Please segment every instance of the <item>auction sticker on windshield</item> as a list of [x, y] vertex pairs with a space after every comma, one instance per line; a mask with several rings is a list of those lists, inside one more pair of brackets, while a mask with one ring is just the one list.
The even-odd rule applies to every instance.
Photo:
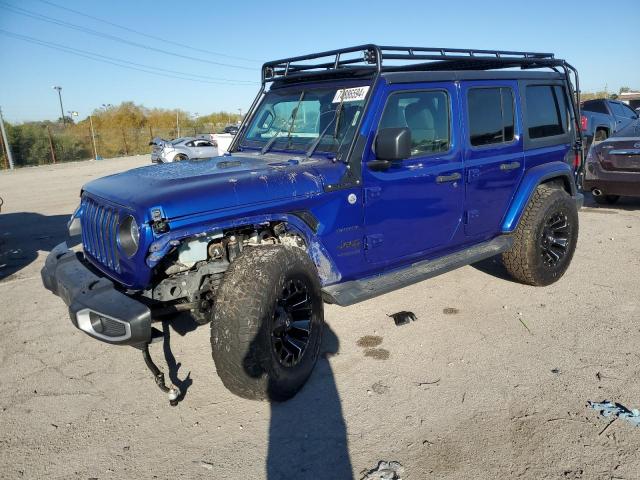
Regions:
[[364, 100], [368, 91], [370, 87], [368, 86], [364, 86], [360, 87], [350, 88], [337, 90], [332, 103], [348, 102], [352, 102]]

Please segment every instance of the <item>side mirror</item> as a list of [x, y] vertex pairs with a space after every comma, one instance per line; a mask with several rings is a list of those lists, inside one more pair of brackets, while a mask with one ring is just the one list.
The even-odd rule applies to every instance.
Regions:
[[379, 130], [375, 143], [375, 149], [376, 159], [368, 163], [368, 167], [373, 170], [382, 170], [390, 167], [392, 162], [406, 159], [411, 156], [411, 132], [407, 127], [400, 128], [387, 128]]

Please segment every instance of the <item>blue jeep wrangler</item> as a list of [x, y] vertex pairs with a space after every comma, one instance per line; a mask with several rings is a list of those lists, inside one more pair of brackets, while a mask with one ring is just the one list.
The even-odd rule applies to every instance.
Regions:
[[582, 162], [577, 70], [549, 53], [396, 47], [366, 45], [264, 63], [262, 86], [229, 150], [222, 157], [143, 167], [92, 181], [82, 189], [80, 205], [69, 223], [70, 234], [82, 236], [82, 250], [60, 245], [51, 252], [42, 271], [43, 284], [67, 303], [73, 325], [100, 341], [139, 347], [157, 382], [174, 404], [181, 393], [166, 382], [149, 355], [149, 343], [163, 336], [152, 324], [169, 312], [189, 311], [197, 323], [211, 323], [211, 345], [217, 372], [225, 386], [240, 397], [282, 400], [293, 396], [306, 382], [317, 360], [323, 333], [323, 302], [348, 306], [500, 253], [507, 270], [520, 282], [541, 286], [556, 282], [567, 270], [576, 247], [581, 196], [576, 190], [575, 177]]

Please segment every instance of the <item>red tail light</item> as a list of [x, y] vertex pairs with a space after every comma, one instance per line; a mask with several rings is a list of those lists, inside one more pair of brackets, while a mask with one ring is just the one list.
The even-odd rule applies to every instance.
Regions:
[[[580, 167], [581, 161], [581, 157], [580, 152], [575, 152], [574, 159], [574, 169], [578, 169]], [[583, 118], [585, 118], [584, 116]]]
[[581, 127], [582, 131], [586, 131], [588, 126], [588, 119], [586, 116], [582, 115], [581, 118]]

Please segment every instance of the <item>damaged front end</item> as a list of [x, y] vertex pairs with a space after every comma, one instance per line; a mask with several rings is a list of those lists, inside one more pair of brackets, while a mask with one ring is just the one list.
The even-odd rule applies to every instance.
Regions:
[[[189, 312], [197, 324], [205, 324], [211, 320], [216, 293], [231, 262], [246, 249], [279, 244], [307, 250], [307, 239], [284, 221], [264, 221], [238, 227], [212, 228], [203, 233], [194, 234], [188, 230], [172, 231], [160, 212], [149, 224], [132, 228], [130, 217], [121, 215], [115, 210], [98, 209], [85, 200], [69, 221], [69, 233], [82, 236], [83, 248], [70, 249], [64, 242], [52, 250], [41, 272], [43, 285], [67, 304], [71, 321], [76, 327], [95, 339], [109, 344], [134, 346], [142, 351], [144, 360], [159, 388], [168, 395], [171, 404], [176, 405], [180, 397], [180, 390], [175, 385], [166, 385], [164, 375], [151, 359], [148, 344], [164, 339], [163, 332], [154, 327], [154, 323], [171, 320], [171, 316], [179, 312]], [[112, 268], [115, 273], [124, 273], [118, 257], [127, 255], [127, 248], [133, 256], [139, 254], [134, 244], [140, 242], [136, 230], [154, 230], [156, 240], [147, 250], [153, 253], [146, 255], [146, 262], [151, 271], [148, 287], [141, 289], [130, 289], [103, 271]], [[107, 226], [101, 236], [95, 227], [100, 224]], [[116, 232], [111, 240], [111, 231]]]

